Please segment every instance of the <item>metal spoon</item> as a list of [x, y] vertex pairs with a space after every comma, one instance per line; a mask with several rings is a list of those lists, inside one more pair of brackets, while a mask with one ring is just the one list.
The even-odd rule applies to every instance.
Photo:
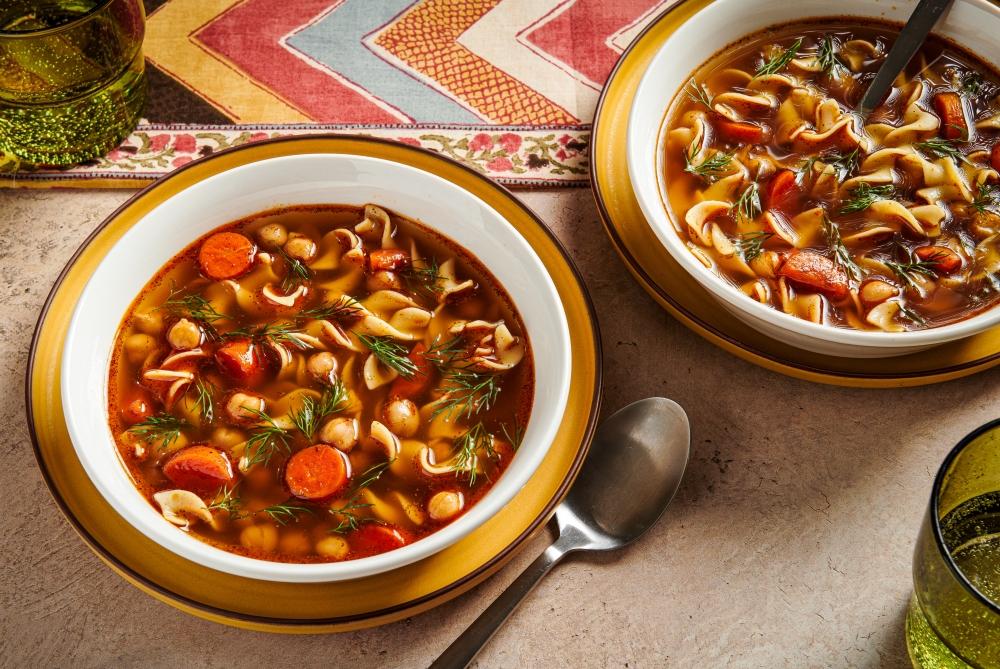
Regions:
[[896, 78], [904, 69], [912, 57], [919, 49], [941, 16], [954, 0], [921, 0], [904, 26], [899, 36], [888, 53], [884, 62], [856, 108], [862, 119], [867, 119], [887, 94]]
[[558, 540], [544, 551], [472, 624], [432, 665], [430, 669], [460, 669], [466, 667], [545, 574], [568, 553], [576, 551], [603, 551], [621, 548], [640, 537], [656, 523], [671, 501], [680, 484], [688, 460], [690, 448], [690, 427], [686, 414], [678, 404], [665, 398], [649, 398], [629, 405], [614, 414], [599, 427], [579, 475], [566, 497], [554, 513], [560, 532]]

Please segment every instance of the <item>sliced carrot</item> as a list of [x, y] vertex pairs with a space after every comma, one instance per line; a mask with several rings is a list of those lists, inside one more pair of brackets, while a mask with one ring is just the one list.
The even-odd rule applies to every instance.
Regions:
[[914, 254], [922, 261], [931, 266], [930, 269], [940, 275], [949, 275], [960, 269], [962, 265], [962, 259], [960, 255], [950, 248], [939, 246], [928, 245], [915, 249]]
[[121, 411], [123, 419], [130, 425], [138, 423], [147, 418], [155, 413], [153, 402], [148, 392], [143, 389], [137, 389], [132, 398]]
[[389, 398], [404, 398], [418, 403], [430, 389], [434, 380], [434, 368], [430, 361], [421, 354], [427, 350], [423, 344], [417, 343], [407, 357], [416, 366], [417, 370], [412, 379], [406, 379], [401, 375], [397, 377], [390, 389]]
[[242, 338], [229, 341], [222, 345], [215, 353], [215, 359], [221, 371], [238, 382], [248, 382], [263, 370], [263, 361], [258, 347], [248, 338]]
[[344, 453], [328, 445], [322, 444], [300, 450], [290, 457], [285, 468], [285, 483], [293, 496], [314, 501], [330, 498], [346, 487], [351, 473], [349, 461]]
[[248, 238], [238, 233], [228, 232], [222, 232], [211, 236], [203, 243], [199, 253], [199, 263], [203, 274], [216, 281], [237, 278], [247, 273], [253, 267], [256, 250], [255, 244]]
[[404, 531], [390, 524], [364, 523], [358, 529], [351, 533], [351, 542], [355, 550], [368, 554], [378, 554], [401, 548], [412, 541], [412, 537]]
[[395, 249], [378, 249], [370, 252], [369, 257], [370, 267], [372, 271], [398, 271], [402, 269], [410, 263], [410, 255], [407, 251]]
[[234, 477], [232, 465], [224, 452], [205, 444], [195, 444], [178, 450], [162, 467], [163, 474], [180, 488], [197, 492], [207, 492], [214, 491], [231, 482]]
[[934, 108], [941, 119], [941, 133], [947, 140], [965, 140], [969, 138], [968, 125], [966, 121], [961, 95], [954, 92], [942, 92], [934, 95], [933, 104]]
[[785, 169], [778, 172], [768, 183], [766, 189], [765, 208], [782, 210], [797, 197], [800, 191], [797, 181], [797, 177], [794, 171]]
[[725, 142], [743, 145], [762, 144], [770, 135], [766, 128], [747, 122], [733, 121], [717, 114], [713, 118], [714, 124], [721, 140]]
[[991, 167], [998, 172], [1000, 172], [1000, 142], [999, 142], [993, 146], [991, 152]]
[[847, 297], [850, 287], [848, 278], [843, 270], [826, 257], [812, 252], [793, 251], [789, 253], [786, 262], [778, 272], [802, 287], [822, 294], [834, 300], [840, 300]]

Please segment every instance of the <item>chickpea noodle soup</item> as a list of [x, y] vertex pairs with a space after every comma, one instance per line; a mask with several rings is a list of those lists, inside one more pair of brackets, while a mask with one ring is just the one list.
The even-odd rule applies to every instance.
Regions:
[[872, 331], [901, 332], [947, 325], [995, 307], [1000, 296], [1000, 79], [995, 71], [960, 47], [938, 38], [929, 38], [867, 122], [852, 112], [899, 33], [898, 25], [869, 20], [838, 18], [787, 24], [756, 33], [731, 46], [698, 69], [667, 112], [662, 157], [666, 205], [687, 248], [706, 267], [752, 299], [793, 316], [826, 325]]
[[118, 448], [136, 486], [165, 519], [211, 545], [240, 555], [281, 562], [327, 562], [360, 558], [399, 548], [448, 525], [474, 505], [503, 473], [519, 447], [534, 399], [534, 368], [527, 333], [510, 297], [482, 264], [454, 242], [420, 224], [379, 207], [299, 206], [266, 212], [225, 226], [198, 240], [161, 269], [135, 301], [120, 327], [110, 370], [109, 413]]

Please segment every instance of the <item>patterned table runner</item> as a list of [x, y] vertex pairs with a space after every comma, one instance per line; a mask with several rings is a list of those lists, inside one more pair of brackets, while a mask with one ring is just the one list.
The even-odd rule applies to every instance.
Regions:
[[502, 182], [514, 185], [584, 185], [588, 178], [589, 129], [602, 86], [624, 48], [672, 0], [172, 0], [145, 0], [148, 17], [145, 45], [150, 94], [145, 119], [129, 138], [104, 158], [68, 169], [13, 170], [13, 160], [0, 161], [1, 185], [25, 187], [140, 187], [197, 158], [231, 146], [273, 137], [324, 132], [362, 134], [391, 139], [445, 153]]

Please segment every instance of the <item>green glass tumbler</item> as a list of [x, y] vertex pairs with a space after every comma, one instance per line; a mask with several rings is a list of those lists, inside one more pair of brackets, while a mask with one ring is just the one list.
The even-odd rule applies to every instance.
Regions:
[[146, 85], [142, 47], [145, 28], [145, 16], [142, 0], [5, 0], [0, 3], [0, 149], [28, 163], [58, 165], [74, 164], [102, 156], [120, 143], [134, 129], [146, 104]]
[[1000, 420], [985, 425], [964, 438], [949, 454], [941, 466], [934, 481], [929, 507], [922, 524], [915, 547], [913, 570], [915, 591], [907, 618], [907, 643], [913, 665], [919, 669], [1000, 669], [1000, 424]]

